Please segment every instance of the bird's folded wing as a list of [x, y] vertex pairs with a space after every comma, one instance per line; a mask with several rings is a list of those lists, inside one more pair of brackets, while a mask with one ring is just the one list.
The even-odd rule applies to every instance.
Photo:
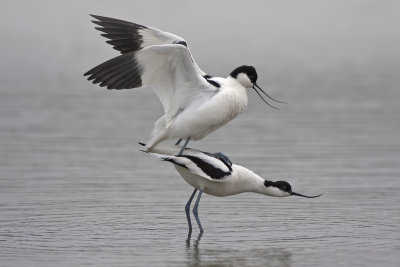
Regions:
[[216, 93], [218, 89], [208, 83], [197, 70], [190, 55], [188, 48], [180, 44], [168, 44], [164, 45], [155, 45], [143, 48], [136, 52], [128, 52], [103, 63], [88, 71], [85, 75], [89, 76], [88, 80], [93, 80], [93, 83], [100, 83], [100, 86], [107, 86], [108, 89], [125, 89], [134, 88], [142, 86], [148, 86], [152, 87], [159, 98], [164, 108], [166, 114], [165, 121], [166, 125], [173, 120], [175, 116], [196, 102], [200, 103], [209, 99]]
[[232, 170], [228, 168], [225, 164], [218, 159], [209, 156], [204, 154], [190, 155], [185, 155], [177, 156], [160, 154], [154, 153], [149, 153], [159, 157], [176, 165], [180, 166], [184, 168], [188, 171], [199, 176], [209, 180], [216, 181], [222, 181], [232, 173]]
[[[96, 27], [96, 29], [102, 32], [102, 36], [108, 39], [107, 43], [111, 45], [123, 54], [137, 51], [145, 47], [154, 45], [173, 44], [180, 44], [187, 46], [186, 40], [176, 35], [156, 29], [156, 28], [146, 26], [122, 20], [106, 17], [94, 15], [90, 15], [97, 20], [92, 22], [101, 27]], [[201, 75], [202, 76], [206, 75], [193, 60], [194, 66]]]

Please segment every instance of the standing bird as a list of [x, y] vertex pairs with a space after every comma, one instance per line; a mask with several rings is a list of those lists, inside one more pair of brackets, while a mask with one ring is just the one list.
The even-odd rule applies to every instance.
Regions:
[[186, 215], [189, 227], [189, 232], [193, 231], [189, 212], [191, 203], [197, 191], [199, 192], [193, 211], [195, 218], [201, 233], [203, 230], [198, 215], [198, 206], [203, 192], [212, 195], [221, 197], [233, 195], [245, 192], [252, 192], [274, 197], [285, 197], [293, 195], [309, 198], [315, 198], [323, 195], [309, 196], [303, 195], [292, 191], [291, 185], [285, 181], [277, 181], [275, 182], [264, 179], [245, 167], [234, 164], [230, 165], [221, 160], [214, 157], [210, 157], [208, 153], [193, 149], [186, 148], [184, 155], [175, 155], [179, 148], [178, 146], [164, 146], [158, 145], [149, 153], [158, 157], [165, 161], [173, 163], [176, 169], [186, 182], [195, 188], [185, 207]]
[[[215, 77], [208, 75], [199, 68], [188, 49], [186, 41], [180, 37], [157, 29], [129, 22], [101, 16], [91, 15], [96, 19], [92, 22], [101, 27], [96, 27], [114, 48], [123, 54], [103, 63], [93, 68], [84, 74], [90, 81], [108, 89], [128, 89], [146, 86], [152, 87], [163, 106], [165, 114], [155, 122], [155, 126], [152, 132], [152, 137], [146, 147], [146, 151], [150, 151], [157, 144], [167, 139], [178, 138], [178, 145], [182, 139], [187, 139], [179, 152], [180, 156], [190, 140], [200, 140], [209, 134], [237, 116], [248, 104], [247, 88], [253, 88], [262, 99], [269, 105], [257, 89], [274, 101], [280, 102], [268, 96], [256, 83], [258, 76], [254, 67], [244, 65], [233, 70], [227, 78]], [[220, 158], [225, 161], [230, 162], [222, 153], [209, 154]]]

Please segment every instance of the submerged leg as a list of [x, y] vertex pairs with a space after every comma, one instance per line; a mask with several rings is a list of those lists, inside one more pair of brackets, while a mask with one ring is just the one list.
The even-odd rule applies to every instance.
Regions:
[[195, 217], [195, 218], [200, 230], [200, 232], [203, 232], [203, 229], [200, 222], [198, 215], [198, 207], [202, 193], [202, 190], [200, 190], [195, 204], [193, 208], [193, 213]]
[[191, 137], [188, 137], [185, 142], [183, 146], [178, 154], [178, 156], [180, 156], [184, 153], [183, 152], [185, 149], [187, 145], [190, 140]]
[[216, 158], [221, 160], [224, 164], [228, 166], [232, 166], [232, 163], [228, 156], [227, 156], [220, 152], [216, 152], [218, 153], [208, 153], [208, 155]]
[[175, 145], [179, 145], [182, 140], [182, 138], [180, 138], [175, 144]]
[[189, 233], [191, 233], [192, 229], [191, 221], [190, 216], [190, 206], [193, 199], [197, 191], [197, 189], [194, 189], [194, 190], [187, 203], [185, 206], [185, 210], [188, 223], [189, 229]]

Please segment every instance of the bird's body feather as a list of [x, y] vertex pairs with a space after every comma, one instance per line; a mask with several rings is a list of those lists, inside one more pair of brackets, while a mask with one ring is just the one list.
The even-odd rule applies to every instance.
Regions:
[[263, 184], [265, 180], [250, 170], [242, 166], [234, 164], [230, 165], [226, 165], [220, 160], [214, 157], [207, 155], [207, 153], [201, 151], [190, 149], [185, 149], [185, 155], [179, 156], [175, 156], [179, 150], [179, 146], [166, 146], [158, 145], [153, 148], [152, 154], [162, 159], [173, 163], [176, 169], [187, 183], [197, 189], [201, 190], [205, 193], [216, 196], [226, 196], [233, 195], [245, 192], [249, 192], [264, 193], [265, 187]]
[[[230, 76], [226, 78], [214, 77], [207, 75], [198, 67], [191, 54], [184, 39], [176, 35], [153, 28], [125, 21], [99, 16], [92, 16], [98, 20], [93, 22], [98, 25], [97, 29], [103, 32], [102, 36], [109, 38], [107, 42], [123, 54], [99, 65], [85, 73], [93, 83], [97, 83], [110, 89], [125, 89], [141, 87], [152, 87], [163, 106], [165, 114], [155, 123], [151, 139], [147, 144], [148, 150], [164, 140], [174, 138], [191, 138], [191, 140], [198, 140], [203, 138], [237, 116], [247, 105], [248, 100], [246, 87], [243, 82]], [[250, 79], [247, 83], [251, 87]]]

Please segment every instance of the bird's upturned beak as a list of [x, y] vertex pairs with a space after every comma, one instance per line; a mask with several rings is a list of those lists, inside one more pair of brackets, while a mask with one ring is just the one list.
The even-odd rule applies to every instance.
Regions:
[[266, 96], [270, 99], [276, 102], [281, 103], [285, 103], [286, 105], [286, 103], [275, 99], [270, 96], [261, 88], [255, 83], [254, 84], [253, 88], [256, 92], [266, 104], [275, 109], [279, 110], [279, 108], [277, 108], [268, 103], [262, 96], [258, 90], [259, 90]]
[[291, 192], [291, 195], [295, 195], [307, 198], [314, 198], [322, 196], [324, 194], [320, 194], [315, 196], [308, 196], [300, 194], [295, 192]]

